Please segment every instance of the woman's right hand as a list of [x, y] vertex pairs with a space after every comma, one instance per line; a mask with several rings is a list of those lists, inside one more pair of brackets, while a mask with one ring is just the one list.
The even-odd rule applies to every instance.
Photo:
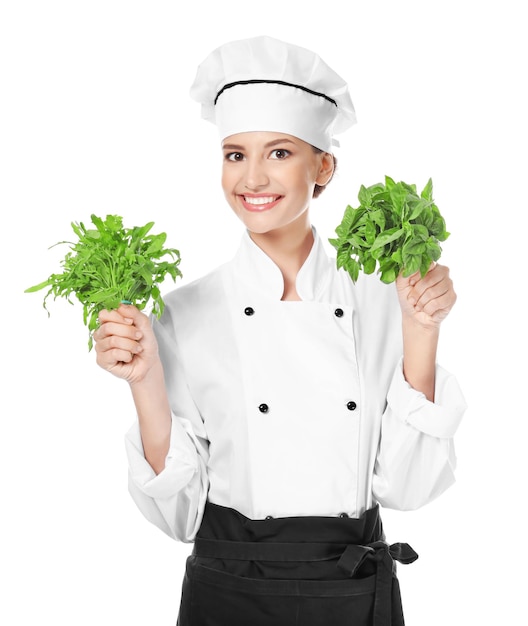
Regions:
[[110, 311], [102, 310], [99, 314], [100, 325], [93, 334], [98, 365], [118, 377], [132, 383], [137, 383], [142, 381], [154, 365], [159, 362], [158, 345], [149, 318], [134, 306], [121, 304], [118, 309]]

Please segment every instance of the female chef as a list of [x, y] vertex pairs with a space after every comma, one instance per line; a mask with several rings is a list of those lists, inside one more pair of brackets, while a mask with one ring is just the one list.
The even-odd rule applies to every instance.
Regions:
[[211, 53], [199, 67], [190, 94], [202, 104], [202, 116], [218, 125], [223, 155], [222, 182], [226, 200], [246, 228], [234, 259], [202, 278], [169, 293], [161, 320], [150, 319], [129, 304], [100, 314], [100, 326], [95, 335], [98, 365], [129, 382], [139, 417], [125, 438], [130, 468], [130, 493], [145, 517], [173, 538], [195, 544], [186, 568], [179, 617], [179, 625], [372, 625], [404, 624], [394, 561], [412, 562], [417, 556], [407, 544], [385, 544], [379, 513], [380, 506], [406, 510], [425, 505], [452, 484], [455, 463], [453, 436], [466, 406], [455, 378], [435, 363], [440, 324], [456, 300], [448, 268], [435, 264], [425, 276], [398, 277], [396, 285], [385, 285], [375, 276], [362, 276], [356, 284], [328, 258], [309, 216], [310, 201], [333, 177], [335, 136], [356, 122], [346, 83], [314, 52], [268, 37], [258, 37], [225, 44]]

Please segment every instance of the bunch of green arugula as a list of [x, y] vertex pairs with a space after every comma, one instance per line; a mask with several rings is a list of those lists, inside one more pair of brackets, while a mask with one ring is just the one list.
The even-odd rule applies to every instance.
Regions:
[[[92, 214], [91, 220], [96, 229], [86, 228], [82, 222], [72, 222], [71, 226], [78, 239], [75, 243], [64, 241], [56, 244], [70, 244], [70, 250], [61, 262], [62, 272], [51, 274], [46, 280], [24, 291], [35, 292], [50, 287], [44, 298], [43, 306], [47, 310], [46, 301], [49, 296], [64, 297], [72, 304], [70, 297], [73, 293], [83, 305], [83, 320], [89, 331], [88, 349], [93, 347], [92, 332], [97, 328], [99, 311], [117, 309], [122, 302], [132, 303], [141, 311], [152, 300], [152, 313], [159, 318], [165, 309], [159, 286], [168, 274], [174, 280], [182, 274], [179, 269], [180, 255], [178, 250], [164, 247], [167, 233], [149, 234], [155, 222], [150, 222], [141, 227], [124, 228], [122, 217], [115, 215], [107, 215], [105, 220]], [[162, 260], [168, 256], [170, 260]]]
[[442, 251], [439, 242], [445, 241], [450, 234], [446, 230], [445, 222], [433, 200], [433, 184], [430, 178], [419, 196], [415, 184], [411, 185], [404, 182], [396, 182], [386, 175], [385, 182], [366, 187], [362, 185], [358, 194], [359, 208], [347, 206], [342, 221], [335, 230], [337, 237], [328, 240], [337, 250], [336, 264], [347, 271], [354, 282], [358, 280], [360, 269], [366, 274], [372, 274], [378, 265], [381, 282], [388, 283], [395, 281], [399, 274], [409, 276], [419, 271], [422, 277], [427, 273], [432, 262], [439, 259]]

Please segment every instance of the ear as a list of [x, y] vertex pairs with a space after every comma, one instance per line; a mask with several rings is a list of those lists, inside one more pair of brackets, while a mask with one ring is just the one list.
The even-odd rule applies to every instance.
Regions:
[[315, 182], [317, 185], [324, 186], [330, 181], [333, 175], [334, 171], [334, 159], [332, 154], [326, 152], [320, 154], [321, 158], [320, 167]]

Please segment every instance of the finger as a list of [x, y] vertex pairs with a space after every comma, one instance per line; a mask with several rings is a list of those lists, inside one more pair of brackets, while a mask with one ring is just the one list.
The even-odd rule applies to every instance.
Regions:
[[434, 321], [438, 323], [442, 322], [448, 315], [451, 309], [450, 308], [448, 309], [441, 309], [436, 312], [431, 316]]
[[144, 329], [150, 326], [150, 321], [149, 317], [140, 311], [134, 305], [121, 304], [117, 310], [117, 313], [121, 315], [125, 319], [131, 319], [133, 324], [140, 330]]
[[440, 282], [449, 276], [449, 270], [447, 267], [436, 264], [435, 266], [430, 268], [426, 274], [422, 278], [418, 272], [418, 278], [413, 281], [413, 289], [424, 290]]
[[453, 306], [456, 300], [456, 295], [453, 291], [449, 291], [438, 297], [432, 299], [425, 304], [421, 310], [431, 317], [435, 318], [439, 316], [445, 317], [449, 312]]
[[112, 350], [107, 352], [105, 357], [101, 359], [109, 365], [113, 366], [117, 363], [129, 363], [133, 360], [136, 355], [130, 351], [117, 349]]
[[[114, 349], [128, 351], [134, 354], [138, 354], [144, 349], [137, 340], [137, 339], [117, 334], [109, 334], [101, 337], [96, 341], [95, 350], [100, 353], [116, 350]], [[97, 333], [102, 333], [106, 330], [102, 328]]]
[[430, 287], [425, 290], [419, 295], [414, 295], [414, 305], [417, 310], [423, 310], [427, 304], [436, 299], [444, 296], [450, 292], [451, 287], [445, 280]]
[[99, 341], [105, 338], [113, 335], [137, 341], [143, 337], [143, 334], [135, 325], [121, 322], [107, 321], [100, 325], [100, 326], [93, 334], [95, 341]]
[[436, 265], [433, 269], [428, 272], [424, 277], [416, 281], [409, 293], [408, 297], [416, 302], [418, 302], [425, 292], [436, 289], [435, 293], [444, 292], [453, 283], [449, 277], [449, 269], [443, 266]]
[[[119, 309], [109, 310], [104, 309], [98, 313], [98, 319], [99, 325], [92, 334], [95, 341], [99, 341], [101, 338], [111, 334], [117, 334], [139, 339], [144, 335], [138, 329], [134, 321], [140, 321], [144, 324], [143, 317], [147, 320], [146, 316], [140, 314], [137, 308], [133, 306], [124, 307], [121, 305]], [[129, 332], [124, 329], [128, 327], [132, 329]], [[138, 331], [142, 335], [137, 335]]]
[[124, 348], [111, 348], [104, 351], [97, 351], [96, 358], [97, 364], [105, 370], [112, 371], [119, 365], [124, 363], [129, 364], [136, 358], [138, 357], [138, 353], [133, 350], [128, 350]]
[[102, 324], [111, 321], [122, 323], [133, 324], [133, 319], [130, 315], [123, 315], [123, 312], [118, 309], [108, 310], [104, 309], [99, 312], [98, 317], [99, 323]]
[[137, 356], [124, 350], [115, 350], [111, 352], [106, 352], [102, 355], [97, 355], [96, 361], [99, 366], [108, 372], [112, 372], [119, 377], [119, 373], [124, 365], [130, 365]]
[[408, 282], [411, 287], [413, 287], [421, 280], [426, 276], [437, 266], [436, 262], [432, 261], [424, 277], [422, 277], [420, 271], [417, 271], [413, 274], [408, 277]]

